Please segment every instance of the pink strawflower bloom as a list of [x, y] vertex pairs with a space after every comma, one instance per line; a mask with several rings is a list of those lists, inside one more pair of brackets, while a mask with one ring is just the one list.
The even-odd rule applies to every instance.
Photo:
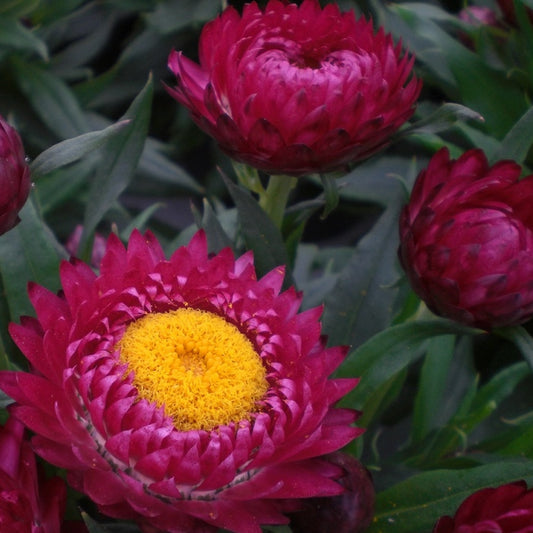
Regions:
[[494, 488], [482, 489], [474, 493], [464, 500], [453, 517], [447, 516], [441, 517], [434, 526], [433, 533], [528, 533], [533, 531], [533, 490], [527, 490], [527, 484], [523, 481], [507, 484]]
[[288, 523], [285, 512], [299, 506], [299, 499], [340, 494], [344, 488], [335, 480], [343, 470], [322, 458], [356, 438], [362, 431], [352, 425], [358, 413], [332, 406], [356, 385], [357, 379], [327, 379], [345, 357], [345, 347], [326, 348], [320, 333], [320, 308], [298, 313], [301, 298], [293, 288], [280, 293], [284, 272], [280, 267], [257, 280], [250, 252], [235, 260], [229, 248], [213, 256], [208, 255], [205, 235], [202, 231], [167, 260], [155, 236], [135, 231], [126, 249], [115, 235], [110, 236], [98, 276], [82, 261], [64, 262], [61, 267], [62, 294], [58, 297], [39, 285], [30, 285], [29, 294], [38, 316], [10, 326], [10, 333], [31, 364], [33, 372], [1, 372], [0, 385], [17, 403], [12, 412], [35, 433], [32, 446], [47, 461], [67, 470], [69, 483], [90, 497], [105, 515], [137, 521], [146, 532], [163, 531], [171, 533], [211, 532], [220, 527], [240, 533], [260, 533], [260, 524]]
[[473, 26], [492, 26], [499, 27], [499, 20], [497, 15], [494, 10], [486, 6], [467, 6], [460, 11], [458, 15], [461, 20]]
[[16, 130], [12, 127], [0, 116], [0, 236], [11, 229], [20, 221], [18, 214], [28, 197], [31, 186], [30, 171], [26, 161], [22, 142]]
[[38, 470], [35, 456], [28, 441], [24, 439], [24, 424], [11, 417], [4, 426], [0, 427], [0, 531], [12, 533], [60, 533], [66, 498], [66, 488], [64, 482], [58, 477], [47, 479]]
[[170, 54], [168, 65], [177, 78], [177, 86], [167, 90], [179, 102], [188, 108], [197, 125], [214, 138], [229, 156], [269, 173], [296, 175], [337, 170], [349, 163], [368, 157], [385, 146], [394, 132], [413, 114], [422, 83], [412, 75], [413, 58], [401, 53], [401, 45], [395, 45], [381, 28], [375, 33], [371, 23], [363, 18], [356, 20], [353, 11], [342, 13], [334, 3], [322, 9], [317, 0], [304, 0], [301, 5], [271, 0], [262, 11], [255, 2], [245, 5], [242, 16], [231, 6], [203, 28], [199, 46], [199, 66], [175, 50]]
[[533, 175], [520, 180], [521, 167], [512, 161], [501, 161], [490, 167], [482, 150], [469, 150], [456, 160], [450, 160], [448, 150], [442, 149], [431, 160], [427, 168], [420, 173], [414, 186], [409, 204], [405, 207], [400, 220], [400, 259], [415, 291], [435, 313], [468, 325], [488, 329], [523, 323], [533, 315], [533, 212], [531, 208], [533, 200]]

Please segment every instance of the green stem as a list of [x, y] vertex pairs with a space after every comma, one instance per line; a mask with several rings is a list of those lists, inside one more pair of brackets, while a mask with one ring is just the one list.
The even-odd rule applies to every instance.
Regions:
[[271, 175], [265, 193], [259, 198], [259, 204], [270, 217], [278, 228], [281, 228], [290, 192], [296, 186], [297, 178], [285, 175]]

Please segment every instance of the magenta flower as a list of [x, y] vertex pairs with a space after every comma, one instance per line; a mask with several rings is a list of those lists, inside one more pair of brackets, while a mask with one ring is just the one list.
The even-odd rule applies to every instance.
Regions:
[[33, 367], [33, 373], [1, 372], [0, 385], [17, 403], [12, 412], [34, 432], [33, 447], [45, 460], [69, 471], [69, 482], [92, 499], [106, 515], [137, 521], [145, 531], [207, 532], [222, 528], [241, 533], [259, 533], [261, 524], [288, 523], [284, 513], [299, 506], [299, 499], [340, 494], [344, 488], [335, 480], [343, 471], [322, 457], [342, 447], [362, 432], [352, 425], [358, 413], [332, 406], [358, 382], [354, 379], [327, 379], [346, 355], [343, 347], [325, 348], [320, 332], [320, 308], [298, 313], [301, 297], [292, 289], [279, 293], [285, 271], [279, 267], [257, 281], [250, 252], [235, 260], [229, 248], [212, 257], [208, 255], [205, 235], [201, 232], [167, 260], [153, 235], [133, 232], [126, 250], [115, 235], [110, 237], [98, 277], [87, 264], [76, 261], [61, 264], [62, 296], [56, 296], [42, 287], [32, 284], [29, 293], [38, 318], [25, 318], [20, 325], [11, 324], [10, 333]]
[[0, 427], [0, 531], [12, 533], [60, 533], [63, 514], [65, 509], [66, 491], [64, 482], [58, 477], [46, 480], [38, 471], [34, 453], [31, 448], [29, 442], [24, 439], [24, 425], [15, 419], [10, 417], [5, 426]]
[[422, 171], [416, 181], [409, 204], [405, 207], [400, 220], [400, 260], [415, 291], [435, 313], [468, 325], [486, 329], [520, 324], [533, 316], [533, 212], [531, 208], [533, 200], [533, 175], [520, 180], [521, 167], [512, 161], [501, 161], [490, 167], [484, 154], [479, 150], [470, 150], [456, 160], [450, 160], [448, 151], [444, 148], [432, 158], [426, 170]]
[[433, 533], [482, 533], [486, 532], [503, 533], [525, 533], [533, 531], [533, 490], [527, 490], [527, 484], [523, 481], [507, 484], [494, 488], [482, 489], [474, 493], [464, 500], [453, 517], [447, 516], [441, 517], [434, 526]]
[[317, 0], [304, 0], [301, 5], [270, 0], [263, 12], [255, 2], [246, 5], [241, 16], [232, 6], [203, 28], [199, 48], [200, 66], [174, 50], [170, 55], [168, 65], [177, 78], [177, 86], [167, 90], [179, 102], [188, 108], [195, 122], [218, 142], [222, 149], [233, 158], [269, 173], [295, 175], [336, 170], [351, 162], [365, 158], [384, 147], [392, 135], [413, 113], [422, 84], [412, 75], [413, 58], [401, 54], [401, 48], [381, 29], [375, 33], [371, 23], [362, 18], [356, 20], [353, 12], [341, 13], [334, 3], [321, 8]]
[[25, 159], [24, 149], [20, 138], [16, 130], [12, 127], [0, 116], [0, 236], [11, 229], [20, 221], [18, 214], [28, 198], [31, 185], [30, 171]]

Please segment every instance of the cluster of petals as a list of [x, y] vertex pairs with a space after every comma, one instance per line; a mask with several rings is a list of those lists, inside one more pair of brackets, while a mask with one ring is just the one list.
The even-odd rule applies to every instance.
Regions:
[[474, 493], [464, 500], [453, 517], [447, 516], [441, 517], [435, 525], [432, 533], [481, 533], [485, 532], [498, 533], [527, 533], [533, 531], [533, 490], [528, 490], [525, 481], [519, 481], [494, 488], [482, 489]]
[[468, 325], [485, 329], [515, 325], [525, 322], [533, 315], [533, 212], [531, 208], [533, 200], [533, 175], [520, 179], [521, 167], [512, 161], [500, 161], [490, 167], [482, 150], [469, 150], [456, 160], [451, 160], [445, 148], [434, 155], [426, 169], [421, 172], [415, 183], [409, 204], [404, 208], [400, 222], [400, 260], [415, 291], [434, 313]]
[[58, 477], [47, 479], [38, 470], [35, 456], [28, 441], [24, 437], [25, 425], [11, 417], [4, 426], [0, 427], [0, 531], [14, 533], [60, 533], [66, 500], [66, 488], [64, 482]]
[[0, 236], [12, 228], [19, 222], [18, 213], [26, 202], [31, 186], [30, 171], [26, 161], [22, 142], [16, 130], [0, 116]]
[[412, 74], [413, 58], [401, 52], [401, 44], [395, 45], [382, 28], [375, 32], [371, 22], [362, 18], [356, 19], [353, 12], [341, 12], [336, 4], [328, 4], [322, 9], [317, 0], [305, 0], [300, 4], [270, 0], [262, 11], [255, 2], [245, 5], [241, 16], [232, 6], [205, 26], [200, 36], [199, 65], [175, 51], [170, 54], [168, 65], [177, 78], [176, 86], [167, 90], [179, 102], [188, 108], [194, 121], [218, 142], [221, 148], [233, 158], [272, 174], [299, 175], [337, 170], [350, 163], [367, 157], [386, 146], [394, 132], [412, 115], [422, 85]]
[[[32, 372], [1, 372], [0, 387], [17, 402], [12, 413], [34, 432], [33, 447], [45, 460], [67, 470], [69, 483], [92, 499], [102, 512], [112, 517], [136, 520], [145, 531], [186, 532], [209, 532], [221, 528], [242, 533], [260, 533], [260, 524], [288, 523], [285, 512], [296, 508], [298, 499], [339, 494], [344, 490], [335, 480], [343, 470], [322, 458], [353, 440], [362, 431], [352, 425], [358, 413], [333, 405], [356, 385], [357, 379], [329, 379], [346, 354], [345, 347], [326, 348], [320, 332], [320, 308], [299, 312], [301, 297], [294, 289], [280, 291], [285, 271], [279, 267], [258, 280], [250, 252], [236, 259], [228, 248], [209, 256], [204, 232], [198, 232], [187, 246], [181, 247], [167, 260], [155, 236], [134, 231], [126, 248], [115, 235], [110, 236], [98, 276], [87, 264], [76, 260], [61, 265], [62, 294], [56, 295], [38, 285], [30, 285], [29, 294], [37, 316], [10, 326], [12, 337], [31, 364]], [[214, 313], [235, 325], [252, 343], [267, 369], [268, 391], [250, 418], [207, 430], [179, 431], [163, 409], [141, 397], [116, 347], [128, 324], [146, 314], [164, 312], [186, 306]]]

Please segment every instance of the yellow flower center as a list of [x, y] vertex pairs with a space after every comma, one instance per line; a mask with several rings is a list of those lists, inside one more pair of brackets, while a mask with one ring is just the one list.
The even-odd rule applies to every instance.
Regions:
[[150, 313], [129, 324], [118, 345], [121, 361], [126, 362], [134, 373], [134, 383], [141, 397], [164, 407], [166, 414], [173, 417], [176, 428], [183, 431], [198, 429], [210, 430], [219, 425], [250, 418], [250, 414], [256, 410], [256, 404], [267, 391], [266, 371], [258, 354], [247, 337], [223, 318], [210, 312], [187, 308], [182, 308], [164, 313]]

